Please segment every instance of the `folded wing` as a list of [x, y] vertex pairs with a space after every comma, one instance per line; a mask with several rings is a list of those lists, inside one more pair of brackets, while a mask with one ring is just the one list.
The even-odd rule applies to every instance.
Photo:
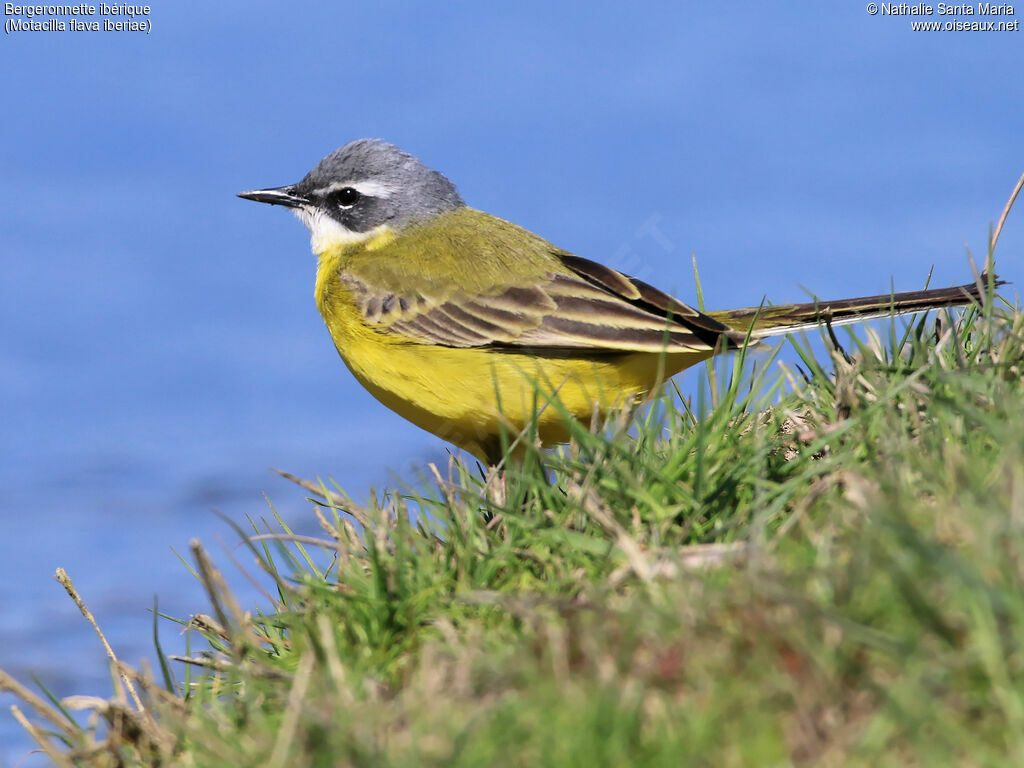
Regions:
[[554, 270], [532, 284], [503, 286], [485, 294], [460, 294], [441, 297], [419, 294], [401, 296], [349, 274], [341, 277], [358, 302], [365, 320], [382, 332], [401, 335], [412, 342], [453, 347], [521, 348], [534, 354], [598, 354], [605, 353], [710, 351], [723, 344], [742, 345], [744, 335], [643, 282], [601, 265], [564, 252], [555, 252]]

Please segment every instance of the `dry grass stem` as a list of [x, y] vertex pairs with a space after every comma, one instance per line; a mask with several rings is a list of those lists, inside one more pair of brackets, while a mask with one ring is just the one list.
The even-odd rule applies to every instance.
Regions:
[[[118, 659], [115, 653], [91, 612], [87, 607], [75, 588], [69, 576], [63, 568], [58, 568], [54, 576], [65, 589], [80, 611], [96, 632], [110, 660], [114, 665], [118, 665]], [[130, 679], [126, 677], [119, 675], [132, 698], [139, 712], [143, 712], [145, 708]]]

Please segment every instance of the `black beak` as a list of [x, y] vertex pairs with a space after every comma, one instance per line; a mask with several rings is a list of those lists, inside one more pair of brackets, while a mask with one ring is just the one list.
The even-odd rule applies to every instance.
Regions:
[[237, 194], [239, 198], [277, 205], [281, 205], [291, 208], [297, 208], [309, 203], [309, 199], [295, 194], [295, 185], [288, 185], [283, 187], [244, 191]]

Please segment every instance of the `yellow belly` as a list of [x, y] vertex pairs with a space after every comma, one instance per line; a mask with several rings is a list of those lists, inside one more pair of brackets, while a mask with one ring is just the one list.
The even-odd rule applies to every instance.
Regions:
[[[422, 428], [486, 460], [493, 457], [499, 448], [502, 425], [513, 438], [537, 416], [537, 434], [545, 446], [569, 439], [563, 410], [585, 423], [592, 417], [595, 406], [602, 412], [644, 394], [658, 383], [658, 357], [645, 352], [596, 361], [560, 358], [539, 358], [505, 352], [418, 345], [360, 345], [339, 347], [342, 357], [360, 382], [385, 405]], [[688, 364], [673, 359], [672, 364], [678, 370]], [[547, 402], [556, 396], [561, 409]]]
[[[380, 332], [365, 324], [357, 308], [334, 288], [327, 302], [318, 290], [320, 308], [339, 353], [353, 374], [379, 401], [413, 423], [490, 463], [500, 454], [502, 430], [513, 439], [536, 418], [537, 434], [545, 446], [566, 441], [569, 436], [564, 413], [588, 423], [596, 407], [601, 413], [639, 397], [676, 372], [707, 358], [709, 353], [693, 352], [662, 355], [642, 352], [595, 356], [591, 358], [562, 356], [540, 357], [498, 349], [456, 348], [416, 343], [397, 335]], [[560, 408], [547, 401], [556, 396]]]

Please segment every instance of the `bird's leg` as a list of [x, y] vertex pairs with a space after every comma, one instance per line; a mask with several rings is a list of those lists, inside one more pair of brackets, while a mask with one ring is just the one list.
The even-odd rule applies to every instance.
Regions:
[[[492, 507], [498, 510], [504, 508], [507, 498], [506, 465], [505, 447], [498, 438], [491, 438], [482, 445], [486, 471], [484, 477], [484, 490], [486, 498]], [[496, 512], [496, 517], [500, 518], [500, 512]]]
[[491, 505], [498, 508], [504, 508], [507, 498], [506, 472], [504, 466], [500, 464], [488, 467], [485, 479], [485, 490], [486, 496]]

